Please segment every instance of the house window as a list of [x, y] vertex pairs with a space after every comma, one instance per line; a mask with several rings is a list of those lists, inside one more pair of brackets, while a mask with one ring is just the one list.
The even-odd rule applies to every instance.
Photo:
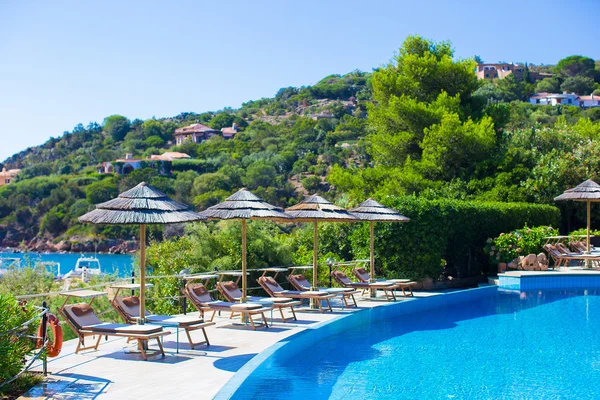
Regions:
[[9, 184], [10, 183], [10, 179], [5, 179], [5, 184]]
[[540, 104], [541, 100], [540, 99], [536, 99], [536, 104]]
[[485, 76], [487, 78], [489, 78], [489, 74], [486, 73]]
[[572, 99], [568, 99], [568, 104], [572, 104]]

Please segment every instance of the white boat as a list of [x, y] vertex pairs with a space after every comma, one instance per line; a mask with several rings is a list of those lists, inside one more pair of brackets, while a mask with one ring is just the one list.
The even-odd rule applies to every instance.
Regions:
[[77, 261], [74, 269], [63, 276], [65, 279], [70, 278], [81, 279], [85, 281], [89, 280], [93, 276], [98, 276], [102, 275], [100, 263], [99, 259], [95, 257], [87, 257], [81, 256]]
[[21, 259], [18, 258], [4, 257], [5, 258], [0, 258], [0, 267], [6, 268], [12, 265], [19, 267], [21, 262]]
[[36, 265], [44, 267], [48, 272], [53, 274], [56, 280], [60, 280], [64, 278], [63, 277], [61, 273], [61, 266], [59, 262], [51, 261], [46, 261], [44, 262], [40, 262], [36, 263]]

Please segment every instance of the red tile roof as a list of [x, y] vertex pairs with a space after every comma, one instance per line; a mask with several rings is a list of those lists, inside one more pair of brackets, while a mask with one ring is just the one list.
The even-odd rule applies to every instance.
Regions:
[[218, 132], [218, 131], [214, 129], [199, 123], [195, 124], [193, 124], [188, 126], [176, 129], [174, 135], [186, 135], [194, 133]]

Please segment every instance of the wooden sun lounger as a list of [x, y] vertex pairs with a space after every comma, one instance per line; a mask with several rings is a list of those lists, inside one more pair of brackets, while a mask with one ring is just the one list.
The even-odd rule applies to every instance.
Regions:
[[[294, 306], [302, 305], [300, 301], [296, 301], [291, 298], [286, 298], [282, 297], [278, 298], [269, 298], [252, 296], [248, 296], [247, 301], [251, 303], [254, 302], [259, 302], [268, 300], [272, 307], [279, 310], [283, 322], [285, 323], [286, 321], [283, 311], [284, 308], [289, 308], [293, 316], [293, 320], [297, 320], [294, 308]], [[236, 283], [232, 281], [221, 281], [216, 284], [216, 287], [226, 300], [233, 303], [239, 303], [242, 297], [242, 293]]]
[[[160, 338], [163, 336], [170, 335], [170, 331], [164, 331], [162, 327], [149, 325], [138, 325], [105, 323], [101, 322], [90, 305], [95, 297], [95, 295], [90, 303], [83, 303], [68, 305], [64, 304], [58, 311], [65, 319], [67, 323], [79, 338], [78, 344], [75, 353], [86, 350], [92, 349], [97, 350], [101, 340], [102, 336], [124, 337], [130, 339], [136, 340], [143, 359], [147, 360], [148, 354], [161, 354], [164, 358], [165, 354]], [[91, 336], [99, 336], [94, 345], [85, 347], [85, 338]], [[156, 339], [159, 350], [149, 350], [147, 344], [152, 339]], [[88, 290], [84, 292], [94, 292]]]
[[348, 287], [358, 289], [370, 289], [381, 290], [384, 292], [385, 296], [388, 301], [395, 301], [396, 299], [394, 291], [398, 286], [392, 282], [352, 282], [342, 271], [336, 270], [331, 273], [331, 275], [336, 281], [339, 284], [343, 287]]
[[272, 310], [272, 307], [267, 307], [260, 304], [252, 303], [239, 303], [219, 301], [215, 301], [202, 283], [196, 283], [188, 282], [182, 290], [184, 294], [188, 299], [201, 314], [203, 316], [205, 311], [213, 311], [210, 321], [212, 323], [217, 311], [221, 311], [230, 312], [230, 319], [237, 315], [242, 314], [247, 316], [253, 329], [256, 330], [256, 326], [252, 316], [257, 315], [261, 316], [265, 328], [269, 327], [264, 312]]
[[[585, 259], [581, 257], [584, 256], [582, 253], [564, 253], [559, 250], [555, 245], [549, 244], [545, 244], [544, 248], [548, 253], [549, 256], [553, 259], [554, 263], [553, 269], [559, 268], [563, 265], [566, 267], [570, 261], [575, 261], [581, 263]], [[591, 256], [591, 258], [596, 258], [600, 261], [600, 257], [595, 256]]]
[[272, 297], [287, 297], [297, 299], [313, 299], [317, 301], [318, 307], [321, 312], [327, 311], [322, 306], [321, 302], [324, 301], [327, 303], [327, 310], [332, 311], [330, 299], [336, 296], [335, 294], [331, 294], [323, 291], [298, 291], [284, 290], [277, 282], [274, 278], [267, 276], [260, 276], [257, 281], [262, 288]]
[[[213, 322], [206, 322], [201, 318], [189, 316], [173, 316], [148, 314], [145, 317], [149, 323], [168, 327], [175, 327], [177, 330], [184, 329], [191, 348], [193, 349], [197, 346], [202, 344], [211, 345], [205, 328], [216, 324]], [[110, 303], [117, 313], [123, 318], [126, 323], [132, 324], [136, 324], [139, 317], [139, 298], [136, 296], [130, 296], [124, 297], [119, 295], [120, 290], [124, 289], [129, 290], [139, 289], [139, 284], [129, 284], [125, 285], [120, 285], [112, 286], [116, 291], [114, 296]], [[194, 342], [192, 339], [190, 333], [197, 330], [201, 330], [204, 337], [204, 341]], [[177, 341], [177, 352], [179, 349], [179, 341]]]
[[[354, 295], [359, 293], [359, 291], [351, 288], [318, 288], [318, 290], [326, 292], [331, 294], [335, 294], [342, 297], [343, 300], [346, 307], [350, 307], [352, 306], [357, 307], [357, 304]], [[290, 274], [287, 278], [290, 283], [296, 290], [301, 291], [309, 291], [311, 287], [310, 283], [303, 274]], [[353, 304], [348, 303], [348, 299], [352, 300]]]
[[[386, 280], [375, 280], [375, 283], [388, 283], [390, 282], [396, 285], [396, 287], [402, 290], [404, 296], [406, 297], [410, 296], [414, 297], [411, 285], [417, 283], [408, 279], [388, 279]], [[359, 281], [365, 283], [370, 283], [371, 281], [370, 273], [364, 268], [353, 268], [352, 272]]]

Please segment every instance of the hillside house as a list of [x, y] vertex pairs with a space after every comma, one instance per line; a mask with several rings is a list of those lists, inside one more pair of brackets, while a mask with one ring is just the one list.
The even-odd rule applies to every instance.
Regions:
[[97, 168], [98, 173], [103, 174], [113, 173], [118, 174], [128, 174], [137, 169], [150, 167], [155, 169], [162, 174], [167, 174], [170, 164], [165, 163], [175, 160], [192, 158], [188, 154], [177, 152], [166, 152], [161, 155], [152, 155], [144, 160], [140, 159], [134, 159], [131, 153], [127, 153], [125, 158], [119, 159], [112, 162], [104, 162], [98, 165]]
[[239, 129], [235, 123], [234, 124], [233, 122], [232, 127], [226, 127], [221, 129], [221, 133], [224, 139], [232, 139], [239, 131]]
[[151, 155], [149, 159], [149, 160], [166, 161], [171, 161], [179, 159], [188, 159], [192, 158], [188, 154], [179, 152], [166, 152], [160, 155]]
[[529, 98], [529, 103], [536, 105], [550, 105], [554, 106], [559, 105], [567, 105], [583, 107], [583, 108], [600, 106], [600, 96], [591, 95], [587, 96], [579, 96], [573, 93], [544, 93], [537, 93]]
[[13, 169], [7, 170], [6, 168], [2, 168], [2, 171], [0, 171], [0, 186], [5, 186], [3, 185], [9, 184], [14, 180], [17, 175], [21, 170], [19, 169]]
[[592, 94], [591, 95], [583, 96], [579, 96], [580, 106], [585, 108], [590, 107], [596, 107], [600, 106], [600, 96], [599, 96]]
[[[477, 77], [479, 80], [486, 79], [490, 80], [497, 79], [502, 79], [513, 73], [516, 79], [522, 79], [525, 71], [525, 66], [511, 63], [512, 64], [504, 63], [499, 63], [497, 64], [478, 64], [476, 72]], [[553, 74], [536, 72], [529, 70], [529, 79], [531, 82], [542, 79], [552, 77]]]
[[105, 162], [101, 163], [98, 167], [98, 173], [109, 173], [124, 174], [128, 174], [134, 171], [134, 170], [142, 168], [142, 162], [145, 160], [138, 159], [134, 159], [131, 153], [127, 153], [125, 158], [115, 160], [114, 162]]
[[199, 143], [210, 138], [211, 137], [219, 134], [220, 132], [214, 129], [199, 123], [176, 129], [174, 133], [175, 140], [176, 144], [180, 145], [181, 144], [188, 140], [190, 140], [195, 143]]

